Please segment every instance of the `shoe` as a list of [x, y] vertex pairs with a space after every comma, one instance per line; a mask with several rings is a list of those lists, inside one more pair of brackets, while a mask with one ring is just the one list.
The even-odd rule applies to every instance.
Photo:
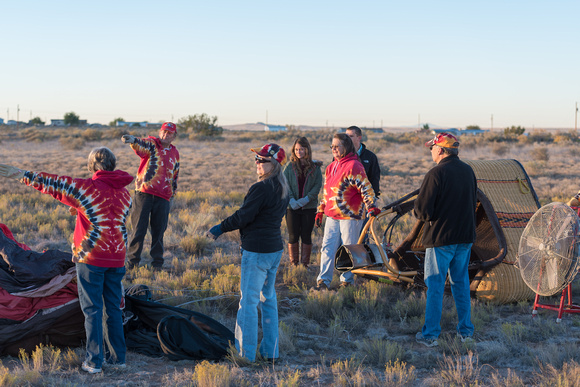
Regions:
[[339, 289], [342, 289], [353, 286], [354, 285], [348, 282], [341, 282], [339, 286]]
[[288, 249], [290, 264], [293, 266], [298, 266], [299, 262], [299, 243], [297, 242], [292, 244], [288, 243]]
[[475, 344], [475, 341], [472, 336], [464, 336], [459, 333], [457, 335], [460, 339], [462, 343], [469, 344]]
[[434, 347], [438, 346], [438, 343], [436, 338], [425, 338], [422, 333], [423, 332], [418, 332], [416, 335], [416, 342], [417, 342], [424, 345], [428, 347]]
[[102, 370], [103, 369], [90, 366], [85, 362], [82, 363], [81, 369], [86, 372], [90, 374], [94, 374], [102, 372]]
[[126, 363], [110, 363], [106, 361], [103, 364], [103, 368], [118, 369], [124, 369], [127, 367]]
[[307, 268], [310, 262], [310, 260], [312, 249], [313, 244], [302, 244], [301, 246], [301, 250], [300, 259], [303, 266]]
[[316, 291], [317, 290], [326, 290], [330, 289], [328, 287], [323, 280], [319, 280], [317, 283]]

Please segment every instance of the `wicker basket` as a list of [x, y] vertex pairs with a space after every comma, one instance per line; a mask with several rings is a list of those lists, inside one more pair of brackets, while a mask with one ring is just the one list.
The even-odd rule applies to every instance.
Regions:
[[522, 165], [517, 160], [465, 160], [473, 169], [477, 179], [478, 187], [486, 196], [491, 203], [507, 242], [507, 252], [503, 262], [491, 269], [482, 279], [476, 290], [476, 297], [495, 302], [505, 303], [531, 299], [535, 293], [523, 282], [518, 268], [514, 266], [517, 258], [520, 237], [529, 220], [540, 207], [539, 201], [529, 178]]

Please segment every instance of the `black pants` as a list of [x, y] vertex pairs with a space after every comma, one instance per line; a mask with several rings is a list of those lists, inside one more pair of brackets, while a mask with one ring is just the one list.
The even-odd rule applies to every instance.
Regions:
[[288, 243], [293, 244], [301, 240], [303, 244], [312, 244], [311, 236], [315, 223], [316, 209], [300, 209], [296, 210], [288, 209], [286, 215], [286, 222], [289, 235]]
[[163, 255], [164, 251], [163, 238], [165, 232], [168, 224], [168, 218], [170, 207], [170, 201], [160, 197], [136, 191], [132, 206], [132, 212], [130, 217], [133, 230], [127, 251], [127, 259], [131, 265], [138, 265], [140, 261], [143, 248], [143, 244], [149, 225], [151, 226], [151, 236], [152, 240], [150, 254], [153, 260], [152, 267], [161, 267], [163, 264]]

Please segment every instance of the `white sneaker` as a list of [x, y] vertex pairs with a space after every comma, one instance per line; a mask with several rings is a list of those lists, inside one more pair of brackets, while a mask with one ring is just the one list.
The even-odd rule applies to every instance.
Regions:
[[89, 373], [90, 374], [94, 374], [102, 372], [102, 370], [103, 369], [90, 366], [85, 362], [82, 363], [81, 369], [84, 371]]
[[118, 369], [124, 369], [127, 367], [126, 363], [110, 363], [106, 361], [103, 364], [103, 368]]
[[424, 345], [428, 347], [434, 347], [438, 346], [438, 342], [437, 339], [433, 338], [425, 338], [422, 334], [422, 332], [418, 332], [416, 335], [416, 342], [417, 342]]
[[475, 341], [472, 336], [464, 336], [459, 333], [457, 334], [460, 339], [462, 343], [471, 344], [475, 344]]

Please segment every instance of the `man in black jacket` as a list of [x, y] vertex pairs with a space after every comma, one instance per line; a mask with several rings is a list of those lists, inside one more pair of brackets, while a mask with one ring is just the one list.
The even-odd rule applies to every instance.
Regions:
[[449, 273], [452, 292], [458, 315], [457, 332], [462, 342], [472, 341], [474, 327], [471, 321], [471, 309], [468, 267], [472, 245], [476, 238], [475, 217], [477, 184], [475, 175], [471, 167], [459, 159], [458, 154], [459, 141], [452, 134], [441, 133], [424, 145], [431, 149], [432, 159], [437, 165], [426, 173], [414, 206], [415, 216], [424, 223], [422, 244], [426, 247], [424, 274], [427, 291], [425, 322], [421, 332], [416, 335], [416, 341], [429, 347], [438, 346], [437, 339], [441, 331], [440, 323], [442, 312], [443, 295], [447, 273]]
[[367, 149], [364, 143], [362, 143], [362, 130], [356, 126], [351, 126], [346, 129], [346, 134], [351, 138], [356, 152], [360, 159], [360, 160], [364, 167], [367, 177], [371, 184], [376, 198], [380, 197], [380, 166], [376, 155], [371, 151]]

